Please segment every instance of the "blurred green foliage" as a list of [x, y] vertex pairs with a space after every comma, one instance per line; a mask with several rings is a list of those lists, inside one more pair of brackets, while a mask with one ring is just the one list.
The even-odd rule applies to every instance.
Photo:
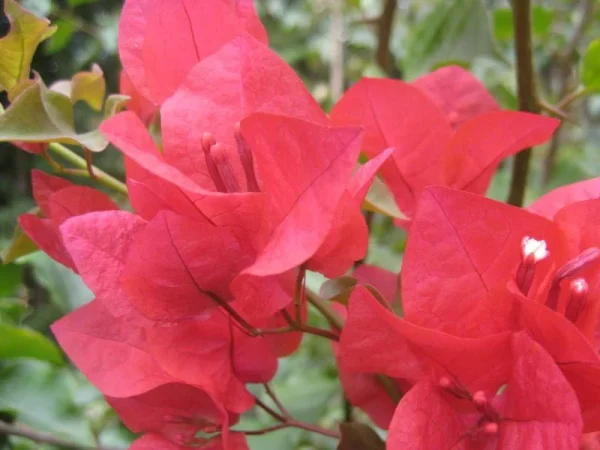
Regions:
[[[123, 428], [100, 394], [66, 361], [54, 343], [49, 326], [55, 320], [93, 298], [78, 276], [39, 252], [0, 268], [0, 419], [18, 422], [79, 444], [125, 448], [134, 436]], [[464, 65], [482, 80], [505, 108], [516, 107], [512, 15], [507, 0], [465, 0], [457, 3], [444, 0], [399, 0], [395, 10], [389, 51], [393, 65], [390, 75], [410, 80], [438, 66], [451, 63]], [[540, 97], [553, 105], [572, 92], [600, 92], [600, 41], [592, 39], [600, 35], [600, 10], [594, 1], [550, 0], [536, 2], [532, 17], [535, 59]], [[117, 29], [122, 0], [22, 0], [20, 4], [51, 20], [59, 29], [37, 52], [32, 66], [49, 85], [98, 63], [106, 75], [108, 93], [118, 92]], [[272, 47], [297, 70], [319, 102], [327, 108], [334, 102], [331, 79], [333, 56], [340, 44], [332, 32], [332, 0], [257, 0], [258, 9], [268, 30]], [[528, 201], [556, 186], [600, 175], [600, 95], [588, 95], [564, 107], [571, 118], [548, 148], [536, 148], [527, 193]], [[344, 418], [344, 404], [330, 345], [319, 338], [307, 337], [299, 353], [282, 361], [273, 388], [293, 414], [300, 419], [332, 427]], [[380, 15], [386, 0], [347, 0], [343, 2], [343, 81], [347, 87], [362, 76], [385, 76], [376, 59], [380, 30]], [[11, 238], [18, 215], [33, 207], [29, 174], [34, 166], [50, 171], [43, 161], [3, 143], [0, 147], [0, 249], [4, 249]], [[376, 214], [372, 224], [371, 247], [366, 261], [398, 272], [407, 235], [388, 219]], [[288, 429], [250, 439], [253, 450], [335, 449], [332, 439]], [[511, 164], [506, 164], [498, 171], [488, 195], [504, 201], [508, 191]], [[111, 149], [95, 158], [95, 163], [121, 179], [123, 175], [122, 161]], [[18, 438], [0, 438], [0, 449], [53, 449]], [[259, 411], [243, 418], [240, 429], [268, 427], [270, 419]], [[97, 120], [85, 105], [75, 105], [76, 122], [84, 130], [86, 121]], [[316, 291], [324, 280], [320, 275], [310, 274], [309, 286]], [[313, 322], [325, 326], [320, 315], [310, 314]], [[553, 164], [549, 167], [547, 153], [553, 153]], [[258, 386], [256, 394], [269, 401]], [[0, 33], [7, 27], [0, 17]], [[366, 419], [359, 411], [355, 416]]]

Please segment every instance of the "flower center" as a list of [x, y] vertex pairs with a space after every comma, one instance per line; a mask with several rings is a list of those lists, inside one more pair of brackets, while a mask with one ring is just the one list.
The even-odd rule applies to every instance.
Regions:
[[[210, 133], [204, 133], [202, 140], [202, 147], [205, 157], [208, 172], [218, 192], [227, 193], [242, 192], [241, 188], [232, 165], [231, 156], [228, 147], [221, 143], [216, 142], [214, 136]], [[234, 130], [238, 156], [245, 174], [246, 184], [248, 192], [260, 192], [255, 172], [253, 157], [251, 150], [241, 133], [239, 123], [236, 123]]]
[[501, 418], [500, 414], [496, 411], [483, 390], [476, 391], [472, 394], [464, 387], [455, 381], [445, 376], [440, 378], [439, 382], [439, 386], [445, 391], [460, 399], [463, 399], [471, 402], [475, 408], [481, 415], [480, 419], [477, 422], [477, 426], [467, 434], [476, 435], [481, 432], [490, 435], [495, 435], [498, 431]]
[[[517, 270], [515, 279], [517, 286], [522, 293], [527, 297], [535, 274], [536, 265], [550, 254], [545, 241], [524, 236], [522, 243], [522, 260]], [[557, 310], [562, 287], [562, 281], [578, 274], [592, 263], [600, 258], [600, 249], [592, 247], [585, 250], [558, 269], [551, 283], [545, 303], [550, 309]], [[581, 315], [587, 304], [588, 284], [584, 278], [577, 278], [570, 281], [565, 311], [565, 317], [575, 323]]]

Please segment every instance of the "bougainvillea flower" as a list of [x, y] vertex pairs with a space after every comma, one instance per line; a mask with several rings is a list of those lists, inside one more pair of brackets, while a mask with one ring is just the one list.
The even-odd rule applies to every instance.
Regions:
[[552, 359], [543, 348], [524, 333], [502, 333], [475, 339], [461, 338], [429, 329], [418, 327], [396, 317], [382, 306], [365, 288], [357, 287], [351, 296], [347, 320], [340, 340], [341, 352], [340, 357], [352, 370], [383, 373], [395, 377], [413, 378], [416, 384], [399, 403], [390, 426], [387, 448], [391, 450], [410, 448], [488, 448], [507, 449], [520, 448], [545, 449], [559, 441], [560, 448], [577, 449], [582, 433], [582, 419], [575, 393]]
[[430, 187], [423, 193], [407, 245], [402, 276], [402, 298], [406, 318], [412, 322], [463, 336], [481, 336], [507, 329], [526, 329], [553, 357], [577, 393], [584, 412], [586, 431], [596, 431], [600, 425], [600, 412], [596, 407], [600, 398], [600, 359], [597, 352], [598, 304], [595, 297], [598, 290], [599, 237], [600, 200], [590, 200], [569, 205], [556, 214], [553, 222], [530, 212], [470, 194], [441, 187]]
[[65, 179], [49, 175], [38, 170], [32, 170], [32, 177], [33, 195], [44, 217], [33, 214], [24, 214], [19, 217], [19, 223], [23, 229], [36, 244], [41, 249], [55, 260], [75, 271], [75, 267], [71, 258], [64, 246], [58, 228], [64, 221], [71, 217], [93, 211], [118, 209], [117, 205], [105, 194], [92, 188], [74, 185]]
[[481, 301], [488, 303], [487, 307], [496, 312], [495, 319], [497, 326], [506, 329], [510, 327], [516, 330], [524, 330], [548, 352], [574, 390], [578, 398], [584, 421], [584, 428], [586, 432], [600, 430], [600, 367], [600, 360], [599, 355], [576, 325], [562, 315], [552, 310], [539, 301], [528, 299], [519, 292], [510, 292], [504, 291], [493, 291], [489, 297]]
[[[524, 237], [531, 236], [545, 240], [548, 247], [556, 250], [564, 248], [560, 233], [554, 224], [546, 219], [521, 209], [475, 195], [443, 187], [430, 187], [423, 192], [411, 227], [402, 268], [402, 300], [406, 319], [416, 324], [466, 336], [475, 336], [490, 332], [488, 321], [478, 320], [481, 313], [477, 307], [490, 289], [498, 285], [506, 286], [522, 259], [522, 242]], [[540, 260], [537, 267], [539, 274], [550, 270], [553, 263], [551, 258]], [[536, 278], [535, 283], [542, 281]]]
[[[175, 444], [161, 436], [156, 434], [147, 434], [136, 440], [129, 449], [132, 450], [184, 450], [190, 448]], [[245, 436], [240, 433], [231, 433], [226, 447], [224, 446], [223, 439], [220, 437], [213, 438], [199, 447], [203, 450], [249, 450]]]
[[592, 299], [599, 286], [597, 273], [600, 239], [597, 229], [600, 218], [600, 200], [590, 200], [569, 205], [556, 213], [553, 222], [527, 211], [470, 194], [442, 187], [431, 187], [423, 192], [407, 245], [402, 276], [402, 298], [407, 319], [419, 324], [463, 335], [476, 335], [482, 333], [487, 321], [474, 320], [480, 313], [478, 306], [492, 288], [514, 282], [523, 294], [544, 304], [569, 318], [594, 343], [593, 329], [597, 319], [598, 305]]
[[[138, 194], [131, 193], [133, 205], [142, 203], [142, 208], [157, 213], [159, 206], [148, 207], [148, 201], [133, 199], [150, 195], [151, 205], [167, 205], [198, 217], [202, 215], [216, 225], [232, 227], [239, 239], [245, 236], [257, 253], [253, 265], [245, 270], [248, 276], [233, 287], [237, 298], [244, 297], [249, 285], [256, 285], [252, 278], [283, 273], [308, 260], [324, 242], [330, 230], [339, 203], [347, 188], [358, 155], [361, 133], [358, 128], [324, 126], [302, 120], [264, 114], [256, 114], [242, 121], [241, 133], [256, 162], [260, 192], [212, 192], [202, 188], [175, 168], [167, 164], [156, 149], [149, 135], [137, 117], [131, 113], [123, 113], [103, 124], [102, 130], [125, 154], [146, 171], [146, 181], [150, 172], [159, 183], [149, 187], [148, 182], [137, 182]], [[164, 184], [172, 185], [169, 200], [156, 199], [153, 193]], [[360, 198], [366, 184], [373, 176], [363, 177], [353, 190], [353, 197]], [[243, 180], [239, 180], [233, 172], [224, 170], [229, 185], [244, 186]], [[264, 311], [263, 317], [268, 317], [285, 305], [276, 305]], [[228, 167], [227, 161], [219, 160], [223, 170]], [[367, 167], [364, 171], [371, 171], [376, 165]], [[307, 159], [312, 161], [311, 165], [303, 164]], [[180, 208], [173, 200], [179, 200]]]
[[600, 198], [600, 177], [587, 180], [560, 187], [551, 191], [534, 201], [527, 209], [530, 211], [550, 219], [562, 208], [572, 203], [593, 199]]
[[382, 168], [382, 177], [391, 190], [401, 211], [410, 218], [414, 213], [419, 192], [428, 185], [444, 185], [479, 194], [485, 194], [496, 168], [503, 159], [525, 148], [543, 143], [550, 137], [558, 125], [558, 120], [527, 113], [511, 111], [493, 111], [478, 115], [465, 122], [454, 131], [443, 111], [419, 88], [397, 80], [364, 78], [350, 88], [332, 109], [331, 118], [335, 124], [362, 125], [366, 128], [363, 152], [371, 159], [390, 146], [396, 149], [393, 156]]
[[459, 66], [446, 66], [426, 74], [414, 80], [411, 84], [425, 92], [444, 113], [451, 126], [454, 130], [468, 120], [480, 114], [500, 109], [499, 105], [481, 82], [468, 71]]
[[[198, 233], [203, 224], [189, 221], [166, 211], [158, 215], [149, 224], [134, 214], [122, 211], [88, 213], [71, 219], [60, 226], [64, 241], [82, 277], [99, 299], [94, 302], [102, 306], [88, 306], [64, 318], [54, 326], [54, 330], [69, 355], [100, 389], [108, 395], [117, 397], [136, 396], [139, 392], [114, 394], [102, 376], [94, 372], [94, 362], [99, 352], [106, 351], [108, 355], [117, 355], [115, 365], [120, 364], [120, 355], [131, 345], [138, 349], [144, 348], [152, 362], [175, 379], [200, 387], [231, 411], [242, 412], [253, 403], [243, 383], [267, 383], [275, 374], [278, 356], [287, 354], [296, 348], [301, 337], [299, 333], [262, 337], [242, 332], [226, 312], [218, 309], [218, 302], [209, 298], [209, 288], [229, 299], [220, 291], [227, 288], [228, 270], [216, 274], [209, 255], [207, 265], [199, 259], [209, 250], [199, 249], [189, 243], [203, 235], [224, 248], [224, 243], [215, 239], [224, 229], [205, 229]], [[282, 316], [252, 322], [254, 327], [275, 328], [285, 326]], [[144, 254], [147, 272], [157, 272], [151, 284], [135, 264]], [[163, 281], [179, 287], [180, 291], [169, 298], [161, 293], [167, 286]], [[109, 338], [103, 334], [87, 333], [81, 340], [76, 337], [86, 329], [114, 335], [113, 341], [102, 347]], [[147, 248], [159, 249], [168, 265], [157, 265], [160, 261]], [[196, 235], [179, 234], [177, 230], [196, 225]], [[236, 253], [225, 257], [221, 247], [217, 254], [227, 262], [242, 257]], [[123, 369], [123, 379], [132, 384], [137, 375]], [[100, 347], [95, 353], [83, 351], [92, 344]], [[156, 247], [159, 242], [169, 243], [170, 248]], [[154, 292], [148, 292], [143, 284], [148, 282]], [[156, 227], [165, 234], [157, 239]], [[220, 277], [224, 277], [223, 286], [217, 286]], [[180, 251], [181, 259], [170, 260]], [[186, 267], [190, 257], [196, 262]], [[291, 297], [286, 292], [286, 305]], [[127, 325], [132, 336], [127, 338]], [[202, 278], [207, 284], [199, 287]], [[237, 310], [235, 303], [229, 307]], [[201, 309], [193, 309], [197, 303]], [[185, 238], [191, 239], [186, 246]]]
[[165, 160], [208, 190], [219, 190], [210, 173], [210, 157], [203, 152], [202, 143], [208, 133], [226, 155], [238, 180], [238, 184], [243, 191], [253, 190], [245, 176], [246, 164], [252, 164], [252, 152], [248, 163], [243, 160], [243, 143], [238, 142], [241, 138], [235, 131], [236, 124], [253, 113], [259, 112], [298, 118], [324, 125], [328, 124], [327, 117], [293, 69], [273, 51], [249, 36], [243, 36], [235, 39], [195, 66], [178, 90], [161, 108], [161, 125]]
[[[230, 423], [234, 423], [238, 417], [227, 412], [222, 404], [214, 402], [218, 393], [203, 390], [202, 386], [185, 384], [165, 371], [151, 351], [154, 350], [146, 336], [148, 330], [110, 315], [100, 302], [95, 300], [56, 322], [52, 329], [62, 347], [77, 366], [103, 394], [132, 431], [160, 433], [178, 442], [189, 442], [198, 431], [211, 432], [221, 431], [225, 433]], [[224, 363], [218, 380], [230, 391], [231, 398], [239, 397], [230, 405], [246, 410], [254, 403], [239, 381], [235, 381], [229, 364], [229, 374]], [[212, 368], [211, 360], [205, 360], [204, 372]], [[198, 374], [197, 382], [203, 383], [202, 374]]]
[[193, 66], [236, 36], [247, 33], [266, 43], [267, 39], [266, 33], [256, 14], [252, 0], [219, 0], [207, 2], [168, 0], [164, 1], [148, 0], [127, 0], [124, 5], [119, 27], [119, 54], [125, 71], [138, 92], [148, 99], [159, 105], [174, 92]]

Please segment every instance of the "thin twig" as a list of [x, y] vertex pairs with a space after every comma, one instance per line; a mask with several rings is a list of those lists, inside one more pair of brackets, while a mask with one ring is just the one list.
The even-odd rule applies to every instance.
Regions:
[[[518, 0], [512, 2], [515, 32], [516, 66], [517, 86], [519, 101], [519, 109], [523, 111], [540, 113], [535, 90], [535, 79], [533, 61], [531, 31], [531, 0]], [[531, 147], [516, 155], [513, 167], [508, 203], [519, 207], [523, 205], [531, 154]]]
[[286, 409], [279, 399], [276, 394], [268, 383], [263, 384], [263, 385], [267, 394], [279, 409], [283, 416], [289, 419], [293, 418], [292, 417], [288, 410]]
[[295, 322], [298, 324], [302, 324], [302, 308], [305, 302], [304, 293], [304, 284], [305, 280], [306, 270], [304, 266], [300, 266], [298, 270], [295, 286], [294, 296], [295, 316]]
[[0, 420], [0, 435], [15, 436], [26, 438], [35, 442], [49, 444], [69, 450], [115, 450], [104, 447], [92, 447], [78, 444], [58, 438], [46, 433], [42, 433], [20, 424], [9, 424]]
[[234, 430], [237, 432], [252, 436], [253, 435], [262, 435], [289, 427], [289, 424], [285, 423], [281, 423], [272, 426], [257, 430]]
[[[286, 417], [278, 413], [257, 398], [255, 403], [272, 417], [281, 423], [281, 425], [285, 425], [285, 427], [281, 426], [270, 427], [266, 429], [258, 430], [258, 434], [263, 434], [267, 432], [289, 427], [301, 429], [326, 436], [336, 439], [340, 439], [341, 437], [340, 433], [336, 431], [328, 429], [315, 425], [296, 420], [290, 417]], [[268, 430], [270, 431], [263, 431]]]
[[[339, 341], [339, 334], [323, 329], [311, 326], [307, 324], [298, 323], [289, 313], [287, 310], [283, 309], [281, 313], [284, 318], [289, 326], [281, 329], [287, 329], [287, 332], [302, 332], [327, 338], [334, 341]], [[261, 331], [266, 334], [279, 334], [276, 332], [274, 333], [267, 329], [267, 330], [262, 329]]]

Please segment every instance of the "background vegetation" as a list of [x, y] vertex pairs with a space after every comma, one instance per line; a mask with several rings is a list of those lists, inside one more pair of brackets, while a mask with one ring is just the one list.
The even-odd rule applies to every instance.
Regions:
[[[272, 47], [293, 66], [326, 109], [345, 88], [362, 76], [389, 76], [409, 81], [441, 64], [462, 64], [480, 78], [505, 108], [517, 108], [512, 15], [508, 2], [497, 0], [257, 0], [259, 10], [270, 35]], [[39, 252], [11, 264], [0, 266], [0, 422], [18, 422], [38, 431], [75, 444], [75, 448], [125, 448], [134, 436], [122, 427], [99, 393], [67, 361], [53, 342], [48, 326], [58, 318], [92, 298], [79, 277]], [[596, 0], [537, 0], [533, 10], [533, 46], [538, 95], [543, 108], [568, 117], [547, 148], [535, 148], [526, 194], [528, 202], [555, 186], [600, 175], [600, 96], [593, 93], [600, 78], [600, 45], [585, 56], [591, 40], [600, 35], [600, 6]], [[118, 92], [117, 29], [122, 0], [23, 0], [21, 4], [58, 25], [58, 32], [37, 51], [33, 65], [47, 83], [66, 78], [96, 62], [104, 69], [109, 92]], [[357, 412], [349, 411], [336, 380], [336, 371], [328, 344], [307, 338], [300, 352], [282, 362], [274, 386], [295, 417], [329, 426]], [[6, 144], [0, 144], [0, 250], [10, 242], [18, 215], [33, 207], [29, 174], [33, 166], [48, 170], [43, 161]], [[382, 218], [375, 216], [369, 262], [393, 270], [400, 269], [405, 234]], [[328, 440], [292, 429], [261, 437], [256, 449], [329, 449], [332, 445]], [[69, 448], [36, 443], [26, 439], [3, 436], [0, 428], [0, 449], [46, 449]], [[507, 199], [511, 166], [506, 163], [495, 177], [489, 196], [503, 200]], [[95, 163], [123, 179], [122, 159], [111, 149], [99, 155]], [[99, 119], [82, 105], [77, 105], [77, 121], [80, 126]], [[245, 420], [244, 428], [258, 427], [265, 418], [258, 415]], [[6, 17], [0, 16], [0, 37], [8, 30]], [[315, 277], [310, 281], [315, 288], [321, 280]], [[584, 85], [587, 95], [577, 97]]]

